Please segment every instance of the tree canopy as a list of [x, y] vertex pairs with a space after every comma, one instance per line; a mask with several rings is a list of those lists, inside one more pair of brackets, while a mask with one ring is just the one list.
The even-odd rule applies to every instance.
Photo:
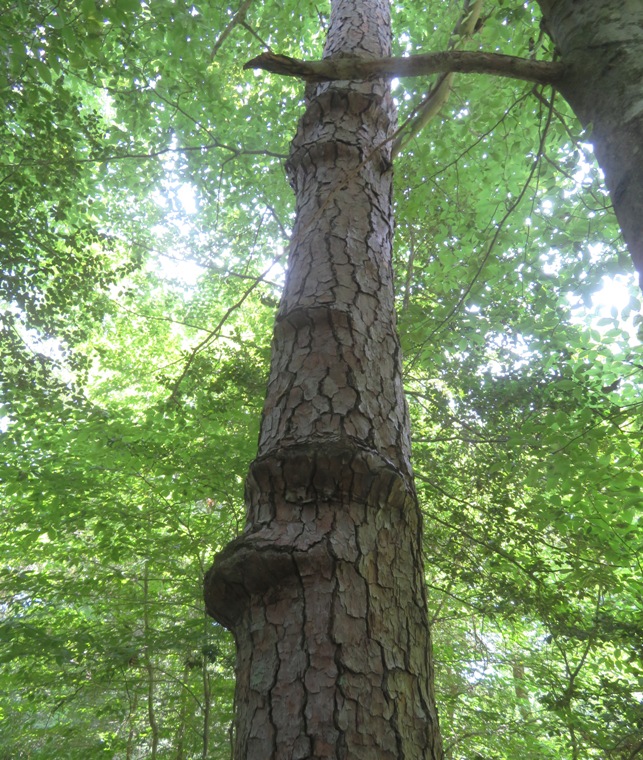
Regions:
[[[0, 93], [5, 117], [0, 127], [0, 421], [3, 560], [0, 578], [0, 757], [229, 757], [234, 665], [232, 638], [203, 612], [202, 577], [214, 554], [243, 527], [243, 479], [254, 453], [268, 367], [270, 331], [283, 281], [293, 201], [282, 166], [306, 95], [299, 81], [243, 68], [265, 50], [304, 60], [319, 60], [329, 8], [283, 1], [243, 2], [17, 0], [0, 11]], [[419, 132], [410, 128], [438, 74], [393, 82], [402, 138], [395, 162], [396, 234], [394, 256], [398, 321], [413, 429], [413, 461], [424, 518], [426, 577], [435, 647], [438, 704], [447, 758], [635, 758], [643, 749], [643, 669], [641, 488], [643, 319], [633, 271], [586, 133], [551, 86], [481, 74], [458, 74], [437, 115]], [[406, 0], [392, 5], [395, 56], [461, 47], [551, 62], [554, 53], [534, 2], [488, 0], [472, 35], [457, 39], [462, 2], [422, 3]]]

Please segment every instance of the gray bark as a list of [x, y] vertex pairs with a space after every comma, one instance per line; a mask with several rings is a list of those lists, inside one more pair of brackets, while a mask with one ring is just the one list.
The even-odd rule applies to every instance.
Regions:
[[567, 73], [557, 85], [584, 126], [588, 127], [598, 162], [605, 175], [612, 202], [627, 245], [643, 285], [643, 1], [635, 0], [538, 0], [543, 13], [545, 27], [555, 43], [562, 63], [567, 66]]

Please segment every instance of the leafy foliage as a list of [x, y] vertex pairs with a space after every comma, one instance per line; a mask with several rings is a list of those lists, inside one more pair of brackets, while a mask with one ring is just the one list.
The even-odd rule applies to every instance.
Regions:
[[[0, 14], [0, 89], [3, 105], [0, 217], [2, 375], [1, 468], [3, 567], [0, 583], [0, 710], [3, 723], [0, 757], [228, 757], [234, 659], [230, 637], [202, 613], [201, 577], [213, 554], [243, 527], [243, 480], [254, 450], [268, 362], [271, 322], [283, 278], [292, 200], [281, 169], [304, 97], [298, 84], [240, 69], [265, 44], [288, 55], [318, 57], [327, 13], [285, 4], [122, 0], [16, 2]], [[606, 282], [628, 283], [629, 266], [590, 147], [560, 96], [528, 84], [463, 75], [438, 119], [406, 145], [396, 164], [398, 310], [413, 424], [417, 484], [425, 514], [427, 577], [438, 665], [438, 698], [448, 758], [634, 758], [643, 744], [641, 601], [641, 383], [640, 302], [632, 291], [615, 306], [602, 307], [597, 293]], [[551, 56], [532, 3], [486, 3], [484, 24], [469, 45], [524, 56]], [[425, 4], [410, 0], [393, 7], [397, 54], [445, 48], [461, 9], [456, 2]], [[423, 99], [427, 81], [396, 83], [401, 125]]]

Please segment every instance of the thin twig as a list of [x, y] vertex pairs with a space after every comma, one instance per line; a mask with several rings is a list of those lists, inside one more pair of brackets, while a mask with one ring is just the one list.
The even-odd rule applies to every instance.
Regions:
[[177, 402], [179, 387], [187, 375], [190, 368], [194, 360], [199, 353], [204, 350], [215, 340], [223, 326], [233, 312], [240, 307], [255, 289], [263, 282], [274, 265], [282, 259], [286, 252], [284, 252], [274, 260], [266, 270], [254, 280], [253, 284], [247, 289], [238, 301], [228, 308], [213, 330], [192, 350], [181, 374], [174, 384], [170, 395], [169, 402]]
[[481, 274], [497, 242], [506, 222], [516, 209], [523, 199], [538, 167], [543, 154], [546, 139], [552, 119], [554, 98], [552, 97], [550, 106], [536, 156], [533, 162], [526, 180], [516, 199], [509, 207], [498, 224], [496, 230], [488, 247], [479, 264], [473, 277], [456, 303], [447, 315], [432, 331], [422, 343], [409, 365], [412, 366], [417, 360], [421, 351], [451, 320], [463, 305]]
[[214, 45], [210, 57], [210, 62], [213, 61], [217, 53], [227, 38], [236, 26], [244, 23], [246, 13], [252, 2], [252, 0], [243, 0], [242, 4], [234, 15], [229, 23], [219, 36]]

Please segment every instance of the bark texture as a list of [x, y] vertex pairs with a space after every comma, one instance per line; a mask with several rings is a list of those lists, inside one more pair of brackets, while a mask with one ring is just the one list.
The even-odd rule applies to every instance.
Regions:
[[[247, 523], [244, 533], [219, 554], [205, 581], [207, 611], [234, 632], [237, 644], [237, 672], [235, 757], [241, 760], [314, 758], [389, 759], [442, 758], [432, 685], [432, 671], [421, 550], [421, 522], [411, 473], [409, 421], [401, 379], [401, 359], [395, 325], [391, 256], [393, 224], [390, 142], [396, 116], [386, 81], [321, 83], [311, 95], [292, 145], [287, 168], [298, 203], [285, 289], [276, 319], [271, 370], [262, 420], [258, 453], [246, 481]], [[334, 0], [325, 57], [351, 55], [371, 59], [390, 55], [389, 0]]]
[[558, 85], [583, 125], [589, 127], [598, 162], [605, 175], [606, 181], [621, 229], [643, 286], [643, 2], [636, 0], [539, 0], [546, 29], [554, 41], [568, 72]]

